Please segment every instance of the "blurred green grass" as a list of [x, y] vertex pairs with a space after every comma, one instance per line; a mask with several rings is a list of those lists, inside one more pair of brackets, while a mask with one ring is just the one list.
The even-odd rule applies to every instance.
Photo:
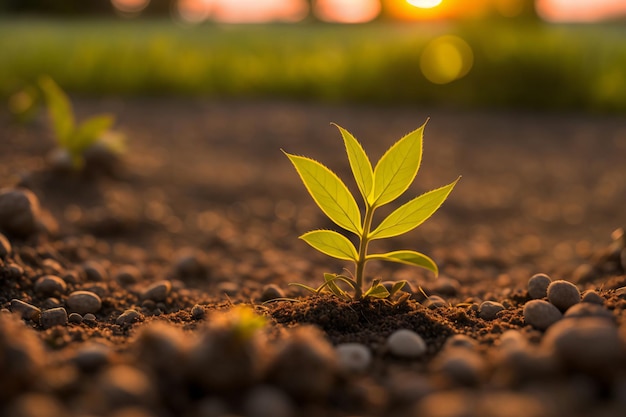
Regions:
[[[265, 97], [350, 102], [433, 104], [464, 106], [626, 111], [626, 27], [616, 25], [593, 25], [551, 26], [538, 23], [515, 24], [500, 22], [477, 22], [462, 25], [404, 24], [379, 23], [354, 26], [314, 24], [284, 25], [218, 25], [184, 26], [166, 21], [61, 20], [1, 19], [0, 24], [0, 95], [5, 97], [47, 73], [70, 93], [97, 95], [192, 95], [220, 97]], [[444, 85], [431, 84], [420, 72], [420, 53], [430, 40], [447, 33], [462, 37], [474, 51], [474, 66], [466, 77]]]

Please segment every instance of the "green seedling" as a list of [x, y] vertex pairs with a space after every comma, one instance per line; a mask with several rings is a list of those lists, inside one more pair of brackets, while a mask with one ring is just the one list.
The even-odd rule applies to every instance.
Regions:
[[47, 106], [49, 115], [57, 142], [58, 147], [67, 153], [71, 161], [72, 167], [76, 170], [83, 168], [85, 162], [84, 155], [87, 150], [95, 145], [99, 145], [116, 154], [122, 153], [125, 149], [123, 136], [110, 130], [114, 122], [114, 116], [106, 114], [94, 116], [84, 121], [80, 124], [76, 124], [73, 109], [69, 98], [51, 77], [42, 76], [39, 81], [39, 85], [43, 93]]
[[[351, 169], [364, 202], [364, 216], [353, 196], [339, 177], [324, 165], [310, 158], [290, 154], [283, 151], [293, 164], [305, 186], [320, 209], [338, 226], [354, 234], [358, 239], [358, 248], [342, 234], [332, 230], [316, 230], [305, 233], [300, 238], [317, 250], [332, 257], [353, 262], [355, 266], [355, 274], [350, 276], [339, 274], [324, 273], [324, 282], [317, 289], [301, 284], [294, 284], [316, 293], [327, 290], [340, 297], [349, 299], [376, 298], [387, 298], [402, 289], [407, 281], [398, 281], [389, 289], [382, 284], [380, 279], [374, 279], [368, 289], [364, 290], [364, 273], [367, 262], [374, 260], [390, 261], [424, 268], [438, 275], [438, 267], [432, 259], [421, 253], [410, 250], [402, 250], [385, 253], [367, 254], [370, 241], [402, 235], [414, 229], [430, 217], [446, 199], [460, 178], [445, 186], [422, 194], [397, 208], [373, 228], [374, 214], [377, 209], [395, 200], [405, 192], [414, 180], [421, 163], [424, 125], [403, 137], [386, 151], [374, 168], [360, 143], [346, 130], [335, 124], [342, 135]], [[352, 289], [353, 295], [343, 289], [347, 286]]]

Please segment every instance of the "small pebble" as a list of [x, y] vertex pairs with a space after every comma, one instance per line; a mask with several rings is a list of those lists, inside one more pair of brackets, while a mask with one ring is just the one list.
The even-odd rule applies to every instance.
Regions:
[[59, 325], [66, 325], [68, 322], [68, 317], [67, 313], [65, 309], [61, 307], [58, 307], [43, 311], [40, 316], [40, 323], [42, 327], [46, 329]]
[[264, 285], [261, 295], [260, 302], [264, 302], [285, 297], [283, 290], [278, 286], [274, 284], [270, 284], [265, 286]]
[[121, 314], [117, 317], [116, 322], [117, 325], [122, 326], [128, 325], [133, 323], [139, 320], [141, 316], [141, 314], [137, 311], [133, 309], [127, 309]]
[[400, 329], [391, 334], [387, 340], [386, 344], [389, 350], [393, 355], [404, 358], [416, 358], [421, 356], [426, 352], [427, 348], [425, 341], [416, 333], [407, 329]]
[[63, 307], [63, 305], [61, 301], [57, 298], [53, 297], [47, 297], [40, 305], [40, 307], [44, 309], [49, 309], [59, 307]]
[[547, 291], [548, 301], [562, 311], [566, 310], [573, 305], [579, 303], [581, 299], [581, 295], [576, 285], [564, 280], [558, 280], [552, 282], [549, 286]]
[[5, 188], [0, 190], [0, 229], [10, 235], [21, 237], [27, 237], [37, 231], [40, 214], [40, 208], [39, 201], [35, 194], [28, 190], [15, 188]]
[[10, 263], [4, 267], [5, 271], [9, 278], [17, 279], [23, 276], [24, 274], [24, 269], [19, 265], [14, 263]]
[[591, 290], [586, 290], [582, 295], [582, 300], [580, 300], [584, 303], [590, 303], [595, 304], [602, 305], [605, 303], [605, 299], [596, 292], [597, 291]]
[[[79, 314], [94, 313], [100, 310], [101, 306], [101, 301], [100, 297], [96, 294], [92, 292], [86, 291], [73, 291], [69, 296], [67, 300], [67, 305], [71, 311], [79, 313]], [[86, 321], [86, 316], [82, 318]]]
[[110, 358], [112, 354], [111, 348], [101, 343], [88, 342], [77, 349], [72, 360], [82, 371], [91, 372], [99, 369], [110, 362]]
[[478, 312], [480, 318], [487, 320], [493, 320], [497, 317], [497, 313], [504, 310], [504, 306], [500, 303], [492, 301], [485, 301], [480, 304]]
[[448, 303], [441, 297], [437, 295], [431, 295], [422, 303], [424, 306], [430, 309], [434, 309], [448, 306]]
[[615, 291], [615, 295], [622, 299], [626, 299], [626, 286], [618, 288]]
[[67, 289], [67, 285], [63, 279], [57, 276], [53, 275], [45, 275], [39, 278], [38, 278], [34, 285], [34, 289], [37, 294], [49, 296], [60, 295], [65, 293]]
[[18, 299], [12, 299], [10, 305], [10, 311], [19, 313], [22, 318], [34, 321], [38, 321], [41, 314], [41, 310], [35, 306]]
[[453, 383], [458, 385], [467, 386], [476, 386], [483, 378], [486, 371], [486, 366], [485, 362], [479, 354], [475, 352], [471, 352], [466, 349], [460, 348], [443, 350], [435, 359], [432, 364], [432, 369], [437, 373], [443, 376]]
[[523, 314], [525, 322], [540, 330], [544, 330], [562, 318], [562, 313], [552, 304], [543, 300], [531, 300], [524, 305]]
[[154, 283], [147, 287], [141, 294], [141, 299], [148, 299], [157, 302], [161, 301], [165, 301], [167, 297], [170, 293], [172, 286], [170, 280], [163, 280]]
[[585, 370], [593, 372], [608, 373], [614, 372], [620, 368], [615, 366], [624, 359], [625, 347], [620, 337], [618, 329], [613, 323], [605, 319], [593, 317], [594, 318], [580, 318], [561, 321], [550, 328], [545, 335], [541, 345], [553, 350], [562, 361], [574, 369]]
[[459, 292], [460, 288], [460, 284], [457, 280], [444, 276], [440, 276], [435, 280], [430, 288], [433, 292], [439, 295], [446, 296], [455, 296]]
[[613, 313], [609, 310], [600, 305], [591, 303], [578, 303], [567, 310], [564, 315], [564, 318], [572, 318], [593, 317], [602, 318], [610, 320], [614, 320]]
[[83, 317], [79, 314], [74, 312], [74, 313], [69, 314], [68, 319], [69, 322], [71, 323], [78, 324], [82, 323], [83, 319]]
[[140, 281], [142, 277], [141, 271], [136, 267], [132, 265], [127, 265], [120, 268], [115, 275], [115, 279], [120, 285], [125, 286], [131, 285], [136, 283]]
[[366, 371], [372, 360], [372, 355], [370, 349], [365, 345], [358, 343], [344, 343], [336, 346], [335, 350], [337, 354], [338, 364], [341, 369], [348, 372], [354, 372], [358, 373]]
[[476, 348], [478, 344], [478, 342], [470, 337], [466, 335], [462, 334], [455, 334], [447, 339], [444, 345], [444, 349], [453, 348], [462, 348], [472, 350]]
[[90, 313], [86, 313], [83, 317], [83, 321], [88, 324], [91, 324], [89, 325], [95, 324], [96, 320], [96, 316], [94, 314]]
[[0, 233], [0, 259], [6, 259], [10, 253], [11, 255], [12, 249], [11, 245], [9, 241], [4, 235]]
[[108, 274], [106, 270], [100, 263], [92, 261], [87, 261], [82, 265], [82, 269], [88, 281], [95, 282], [100, 282], [108, 280]]
[[271, 386], [263, 385], [258, 385], [251, 390], [244, 401], [245, 417], [291, 417], [296, 415], [293, 402], [286, 393], [279, 389]]
[[206, 258], [203, 252], [192, 248], [182, 248], [176, 255], [176, 259], [174, 263], [174, 271], [178, 279], [179, 278], [184, 278], [195, 277], [199, 278], [206, 277], [208, 270]]
[[193, 306], [191, 310], [191, 314], [192, 318], [196, 319], [196, 320], [204, 318], [206, 315], [206, 311], [204, 307], [198, 304], [197, 304]]
[[532, 276], [529, 280], [527, 286], [529, 296], [533, 299], [539, 299], [547, 297], [547, 289], [551, 282], [551, 280], [547, 274], [539, 273]]

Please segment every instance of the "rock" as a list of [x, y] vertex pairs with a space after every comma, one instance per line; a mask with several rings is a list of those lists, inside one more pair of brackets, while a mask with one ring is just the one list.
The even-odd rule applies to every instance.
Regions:
[[12, 251], [12, 247], [8, 239], [1, 232], [0, 234], [0, 259], [5, 259], [10, 255]]
[[38, 322], [41, 314], [41, 310], [35, 306], [25, 302], [18, 299], [12, 299], [10, 305], [10, 311], [19, 313], [22, 318]]
[[244, 402], [245, 417], [290, 417], [295, 416], [295, 411], [294, 406], [290, 398], [281, 390], [271, 386], [263, 385], [258, 385], [249, 392]]
[[13, 279], [17, 279], [21, 278], [24, 274], [24, 270], [20, 265], [13, 263], [8, 263], [4, 268], [5, 272], [8, 276], [8, 277]]
[[524, 305], [523, 314], [525, 322], [540, 330], [544, 330], [562, 318], [562, 313], [552, 304], [543, 300], [531, 300]]
[[83, 317], [79, 314], [74, 312], [69, 314], [68, 319], [69, 323], [78, 324], [82, 323], [83, 319]]
[[82, 269], [88, 281], [96, 282], [100, 282], [108, 280], [109, 275], [104, 267], [100, 263], [92, 261], [87, 261], [82, 265]]
[[335, 350], [318, 329], [310, 326], [302, 326], [291, 330], [290, 337], [285, 340], [276, 353], [269, 367], [267, 379], [290, 395], [295, 399], [305, 401], [315, 401], [325, 398], [334, 388], [338, 368]]
[[434, 309], [448, 306], [448, 303], [441, 297], [437, 295], [430, 295], [422, 304], [430, 309]]
[[626, 299], [626, 286], [622, 287], [620, 287], [616, 289], [615, 290], [615, 295], [622, 299]]
[[59, 325], [66, 325], [68, 322], [68, 317], [67, 313], [65, 309], [61, 307], [57, 307], [43, 311], [40, 316], [40, 323], [42, 327], [46, 329]]
[[90, 325], [95, 325], [96, 323], [96, 317], [94, 314], [90, 313], [86, 313], [83, 317], [83, 322]]
[[116, 324], [120, 326], [126, 326], [131, 324], [139, 320], [143, 316], [139, 312], [133, 309], [128, 309], [118, 316], [116, 320]]
[[483, 380], [486, 373], [486, 363], [478, 353], [469, 351], [463, 348], [452, 348], [444, 350], [436, 357], [431, 366], [433, 371], [444, 377], [455, 385], [468, 386], [476, 386]]
[[564, 320], [551, 327], [546, 333], [541, 345], [552, 350], [563, 363], [574, 369], [603, 374], [615, 372], [620, 368], [616, 365], [623, 360], [626, 352], [623, 339], [621, 340], [617, 326], [608, 320], [594, 317]]
[[580, 300], [584, 303], [591, 303], [595, 304], [602, 305], [606, 302], [605, 301], [604, 297], [600, 296], [596, 291], [592, 290], [586, 290], [582, 295], [582, 300]]
[[101, 343], [87, 342], [86, 344], [78, 348], [71, 360], [80, 369], [84, 372], [93, 372], [101, 368], [110, 363], [112, 354], [111, 348]]
[[577, 287], [573, 284], [567, 281], [562, 280], [552, 281], [547, 290], [548, 301], [563, 312], [573, 305], [579, 303], [581, 299], [580, 293]]
[[504, 310], [504, 306], [500, 303], [492, 301], [485, 301], [480, 304], [478, 312], [480, 318], [487, 320], [493, 320], [497, 317], [497, 313]]
[[152, 300], [156, 302], [165, 301], [171, 290], [172, 286], [170, 281], [166, 280], [162, 280], [154, 283], [147, 287], [141, 294], [141, 299], [147, 299]]
[[349, 373], [354, 372], [358, 373], [366, 371], [370, 365], [372, 360], [372, 355], [370, 349], [365, 345], [358, 343], [344, 343], [336, 346], [335, 349], [339, 368]]
[[100, 297], [96, 294], [92, 292], [88, 291], [73, 291], [69, 296], [67, 300], [67, 305], [71, 311], [76, 312], [83, 315], [87, 313], [94, 313], [99, 311], [101, 307], [101, 301]]
[[34, 289], [36, 293], [40, 295], [51, 296], [60, 295], [65, 293], [67, 289], [67, 285], [63, 279], [57, 276], [53, 275], [44, 275], [37, 280], [34, 285]]
[[416, 358], [421, 356], [426, 353], [427, 347], [425, 341], [416, 333], [407, 329], [400, 329], [391, 334], [388, 338], [386, 344], [389, 351], [395, 356], [405, 358]]
[[478, 343], [477, 341], [466, 335], [462, 334], [455, 334], [447, 339], [444, 345], [444, 349], [453, 348], [462, 348], [470, 350], [474, 350], [477, 347]]
[[527, 286], [529, 296], [533, 299], [539, 299], [547, 297], [547, 290], [552, 281], [547, 274], [539, 273], [532, 276], [529, 280]]
[[443, 276], [439, 276], [433, 283], [432, 287], [430, 287], [431, 291], [438, 295], [445, 296], [454, 296], [458, 293], [460, 288], [460, 284], [457, 280], [447, 277]]
[[176, 255], [176, 259], [174, 262], [174, 272], [177, 278], [206, 278], [208, 271], [208, 265], [205, 254], [198, 250], [191, 248], [182, 248]]
[[613, 321], [614, 319], [613, 313], [609, 310], [600, 305], [591, 303], [579, 303], [574, 305], [567, 310], [564, 315], [564, 318], [571, 318], [594, 317], [607, 319]]
[[197, 304], [193, 306], [191, 310], [191, 314], [192, 318], [196, 319], [196, 320], [204, 318], [206, 315], [206, 311], [204, 307], [198, 304]]
[[262, 302], [264, 302], [285, 297], [283, 290], [278, 286], [274, 284], [270, 284], [263, 287], [260, 300]]
[[132, 285], [141, 281], [142, 277], [141, 271], [136, 267], [132, 265], [125, 265], [120, 268], [115, 275], [114, 279], [121, 285], [124, 286]]
[[0, 190], [0, 230], [15, 236], [24, 238], [36, 232], [38, 228], [38, 223], [41, 211], [39, 202], [35, 194], [28, 190], [16, 188], [5, 188]]

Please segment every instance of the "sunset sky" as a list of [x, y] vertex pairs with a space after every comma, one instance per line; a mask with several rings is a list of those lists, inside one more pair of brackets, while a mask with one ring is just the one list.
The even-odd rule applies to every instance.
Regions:
[[[494, 11], [506, 17], [514, 17], [522, 11], [524, 0], [413, 0], [313, 0], [314, 13], [319, 19], [330, 22], [355, 23], [371, 21], [380, 14], [382, 2], [389, 15], [399, 20], [430, 20], [480, 17], [488, 11]], [[178, 16], [184, 20], [199, 22], [207, 18], [227, 23], [252, 23], [273, 21], [296, 22], [306, 18], [310, 1], [304, 0], [178, 0]], [[626, 16], [626, 0], [536, 0], [536, 7], [540, 16], [547, 21], [556, 22], [592, 22], [612, 18]], [[112, 4], [123, 13], [135, 13], [147, 6], [150, 0], [111, 0]]]

